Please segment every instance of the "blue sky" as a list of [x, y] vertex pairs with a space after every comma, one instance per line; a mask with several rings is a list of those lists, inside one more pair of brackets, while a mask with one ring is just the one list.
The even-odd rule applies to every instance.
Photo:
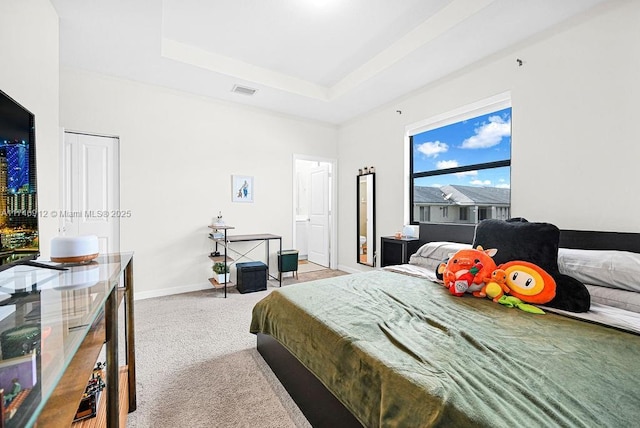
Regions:
[[[413, 137], [413, 152], [414, 172], [430, 171], [501, 160], [509, 160], [511, 156], [511, 107], [498, 111], [424, 132]], [[447, 184], [498, 187], [510, 187], [509, 167], [492, 169], [422, 178], [415, 181], [415, 185], [426, 186], [441, 186]]]

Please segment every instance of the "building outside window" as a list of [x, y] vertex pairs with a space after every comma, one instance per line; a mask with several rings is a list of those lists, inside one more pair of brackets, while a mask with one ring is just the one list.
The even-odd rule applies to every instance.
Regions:
[[[409, 135], [410, 153], [410, 221], [414, 224], [421, 222], [444, 223], [475, 223], [488, 218], [508, 219], [510, 215], [511, 116], [510, 99], [491, 104], [428, 123]], [[430, 216], [423, 215], [427, 208]]]

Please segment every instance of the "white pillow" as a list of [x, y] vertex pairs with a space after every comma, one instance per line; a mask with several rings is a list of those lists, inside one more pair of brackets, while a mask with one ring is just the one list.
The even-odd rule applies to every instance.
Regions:
[[599, 303], [605, 305], [640, 313], [640, 293], [606, 287], [585, 284], [590, 294], [592, 303]]
[[568, 275], [584, 283], [589, 284], [631, 291], [640, 292], [640, 254], [631, 252], [611, 250], [584, 250], [560, 248], [558, 252], [558, 265], [560, 273]]
[[429, 242], [420, 247], [414, 254], [410, 256], [409, 263], [410, 264], [423, 267], [429, 269], [434, 270], [444, 259], [448, 258], [450, 254], [454, 253], [461, 249], [468, 249], [473, 247], [469, 244], [449, 242], [440, 242]]

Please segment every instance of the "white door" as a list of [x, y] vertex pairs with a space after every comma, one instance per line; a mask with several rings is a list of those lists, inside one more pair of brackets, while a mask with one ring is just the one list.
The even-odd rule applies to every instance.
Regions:
[[96, 235], [99, 241], [100, 254], [118, 252], [120, 248], [120, 216], [127, 214], [119, 211], [119, 138], [83, 134], [64, 131], [62, 170], [63, 177], [62, 194], [62, 209], [60, 213], [61, 234], [65, 236]]
[[310, 262], [329, 267], [329, 217], [330, 213], [329, 200], [329, 164], [322, 163], [317, 167], [312, 169], [310, 175], [310, 220], [308, 242], [308, 259]]

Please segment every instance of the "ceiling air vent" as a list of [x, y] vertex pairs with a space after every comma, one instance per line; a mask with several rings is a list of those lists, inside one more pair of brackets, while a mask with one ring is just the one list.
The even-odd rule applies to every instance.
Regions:
[[235, 84], [237, 85], [233, 85], [232, 92], [244, 95], [250, 95], [248, 96], [254, 95], [257, 90], [257, 89], [239, 85]]

